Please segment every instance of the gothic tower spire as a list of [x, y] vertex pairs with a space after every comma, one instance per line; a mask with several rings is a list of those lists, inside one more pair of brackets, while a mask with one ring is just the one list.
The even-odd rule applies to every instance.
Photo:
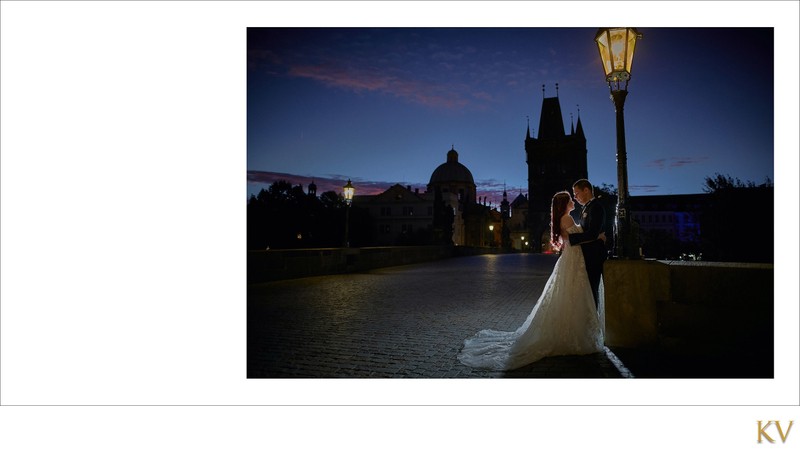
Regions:
[[528, 140], [531, 138], [530, 127], [530, 120], [528, 116], [527, 118], [527, 127], [526, 140]]
[[579, 105], [577, 105], [578, 117], [576, 130], [576, 134], [581, 138], [585, 138], [584, 132], [581, 121], [580, 116], [580, 109]]
[[564, 123], [558, 97], [551, 97], [543, 100], [540, 118], [539, 130], [539, 139], [554, 139], [563, 137], [565, 134]]

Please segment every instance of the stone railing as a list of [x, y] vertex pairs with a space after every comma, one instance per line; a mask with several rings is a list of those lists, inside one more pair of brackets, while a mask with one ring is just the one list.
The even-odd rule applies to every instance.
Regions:
[[412, 246], [406, 247], [329, 248], [284, 250], [249, 251], [247, 255], [248, 269], [248, 283], [254, 283], [311, 276], [336, 274], [360, 271], [400, 265], [432, 261], [451, 257], [456, 253], [453, 246]]
[[606, 315], [606, 346], [627, 348], [650, 347], [679, 352], [684, 350], [711, 355], [750, 352], [758, 349], [759, 357], [771, 358], [773, 353], [774, 319], [774, 269], [772, 264], [755, 264], [630, 260], [607, 260], [604, 266], [604, 276]]

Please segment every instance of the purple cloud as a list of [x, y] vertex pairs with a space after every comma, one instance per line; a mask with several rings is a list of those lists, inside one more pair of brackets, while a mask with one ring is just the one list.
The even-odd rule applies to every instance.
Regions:
[[[393, 183], [380, 181], [366, 180], [358, 177], [349, 177], [341, 175], [313, 176], [315, 177], [277, 172], [261, 171], [247, 171], [247, 181], [251, 188], [261, 185], [265, 189], [275, 182], [281, 180], [286, 181], [294, 185], [302, 185], [305, 190], [313, 182], [317, 187], [317, 191], [318, 195], [328, 191], [335, 191], [337, 194], [342, 192], [342, 188], [349, 178], [355, 188], [357, 195], [378, 195], [397, 183]], [[418, 183], [405, 183], [413, 190], [418, 188], [421, 192], [425, 192], [427, 185]]]
[[653, 193], [659, 191], [660, 187], [659, 185], [630, 185], [629, 188], [629, 192], [632, 191], [636, 191], [644, 193]]
[[662, 158], [651, 161], [645, 165], [647, 167], [656, 168], [660, 170], [667, 168], [677, 168], [706, 162], [709, 158], [706, 156], [701, 156], [699, 157], [678, 157]]
[[672, 163], [669, 165], [672, 167], [682, 167], [687, 165], [691, 165], [695, 164], [702, 163], [708, 160], [707, 156], [702, 157], [694, 157], [672, 158]]
[[[380, 92], [402, 98], [422, 105], [450, 109], [458, 109], [466, 107], [470, 102], [465, 96], [449, 87], [445, 87], [420, 81], [406, 79], [386, 73], [386, 74], [368, 70], [349, 67], [345, 68], [330, 64], [320, 65], [300, 65], [291, 67], [288, 73], [291, 76], [312, 79], [327, 85], [357, 92], [367, 91], [374, 92]], [[484, 100], [486, 95], [480, 95]]]

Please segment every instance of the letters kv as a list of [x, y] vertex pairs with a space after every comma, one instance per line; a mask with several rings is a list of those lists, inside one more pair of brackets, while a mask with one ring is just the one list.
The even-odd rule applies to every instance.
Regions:
[[768, 434], [768, 428], [772, 434], [776, 433], [769, 428], [774, 425], [775, 429], [777, 429], [777, 433], [783, 443], [785, 443], [794, 422], [790, 421], [784, 433], [784, 431], [779, 420], [769, 421], [764, 425], [762, 420], [758, 420], [758, 443], [762, 443], [762, 440], [765, 439], [772, 444], [776, 441]]

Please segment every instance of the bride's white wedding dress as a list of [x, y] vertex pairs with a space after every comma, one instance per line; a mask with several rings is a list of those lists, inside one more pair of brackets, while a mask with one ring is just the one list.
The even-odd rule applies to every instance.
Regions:
[[[583, 253], [579, 246], [570, 246], [567, 239], [565, 244], [540, 297], [525, 321], [516, 331], [483, 330], [467, 340], [457, 358], [464, 364], [472, 367], [499, 370], [509, 370], [521, 367], [548, 356], [589, 354], [604, 351], [604, 319], [603, 286], [601, 281], [599, 297], [600, 304], [596, 308], [585, 268]], [[573, 226], [567, 229], [568, 233], [582, 232], [580, 226]]]

